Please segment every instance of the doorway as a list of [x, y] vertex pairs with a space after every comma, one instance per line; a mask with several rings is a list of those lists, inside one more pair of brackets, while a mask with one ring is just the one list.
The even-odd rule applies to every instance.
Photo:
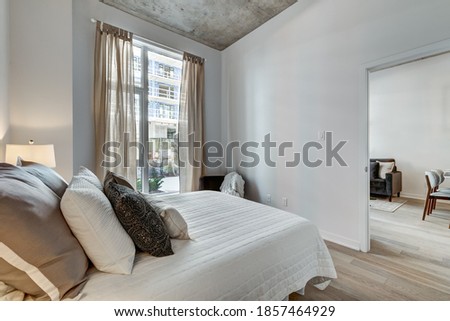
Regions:
[[367, 253], [370, 249], [370, 228], [369, 205], [370, 190], [369, 181], [369, 169], [370, 147], [369, 133], [370, 127], [370, 78], [378, 71], [386, 70], [426, 59], [443, 55], [450, 52], [450, 40], [449, 40], [423, 47], [383, 59], [362, 66], [361, 71], [361, 83], [365, 85], [362, 86], [361, 103], [363, 107], [361, 111], [360, 152], [360, 158], [363, 171], [360, 181], [360, 205], [362, 216], [360, 222], [360, 250]]

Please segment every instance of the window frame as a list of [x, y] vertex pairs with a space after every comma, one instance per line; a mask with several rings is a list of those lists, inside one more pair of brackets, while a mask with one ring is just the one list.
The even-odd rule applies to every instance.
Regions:
[[[140, 47], [140, 85], [134, 85], [135, 95], [139, 97], [139, 104], [138, 108], [140, 112], [139, 121], [136, 125], [138, 130], [139, 143], [144, 147], [144, 152], [139, 152], [139, 157], [143, 157], [143, 160], [139, 159], [138, 167], [141, 171], [141, 174], [137, 173], [137, 177], [142, 180], [141, 191], [144, 193], [149, 193], [149, 184], [143, 182], [148, 182], [150, 177], [149, 175], [150, 169], [149, 161], [150, 143], [151, 139], [149, 136], [149, 104], [151, 100], [149, 97], [152, 96], [152, 88], [150, 88], [149, 69], [150, 63], [149, 53], [166, 56], [166, 57], [177, 60], [182, 64], [183, 53], [174, 49], [163, 46], [143, 38], [137, 36], [133, 36], [133, 47]], [[173, 99], [179, 99], [180, 97], [174, 89], [176, 87], [169, 84], [163, 84], [170, 88], [171, 96], [174, 98], [157, 95], [162, 98]], [[172, 115], [176, 114], [177, 118], [179, 117], [179, 112], [168, 110], [167, 114]], [[175, 68], [165, 65], [172, 69], [175, 75]], [[179, 80], [181, 84], [181, 74]], [[164, 73], [167, 69], [163, 68]], [[177, 103], [179, 107], [180, 102]]]

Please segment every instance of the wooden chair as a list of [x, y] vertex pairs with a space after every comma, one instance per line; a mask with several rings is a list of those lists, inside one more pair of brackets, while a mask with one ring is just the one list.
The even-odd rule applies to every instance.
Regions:
[[445, 173], [443, 170], [439, 169], [433, 169], [431, 171], [437, 174], [439, 179], [438, 185], [436, 191], [447, 192], [445, 193], [450, 193], [450, 188], [441, 188], [440, 186], [446, 179]]
[[[443, 182], [444, 182], [446, 178], [444, 174], [445, 173], [443, 170], [439, 169], [434, 169], [430, 171], [434, 173], [437, 175], [438, 182], [437, 180], [437, 185], [434, 190], [433, 192], [439, 192], [450, 193], [450, 188], [443, 187], [443, 188], [440, 187]], [[433, 200], [433, 205], [432, 209], [435, 209], [436, 207], [436, 199]]]
[[[440, 178], [438, 174], [434, 171], [426, 171], [425, 176], [427, 187], [427, 191], [422, 220], [425, 220], [426, 216], [431, 214], [436, 205], [436, 202], [438, 199], [443, 200], [450, 200], [450, 192], [442, 191], [438, 190], [440, 182]], [[450, 224], [449, 227], [450, 229]]]

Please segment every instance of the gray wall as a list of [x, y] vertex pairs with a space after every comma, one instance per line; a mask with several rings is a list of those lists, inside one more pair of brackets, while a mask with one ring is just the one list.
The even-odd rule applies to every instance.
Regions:
[[9, 52], [10, 48], [9, 35], [9, 0], [0, 0], [0, 162], [4, 161], [5, 144], [8, 143], [9, 127], [9, 111], [8, 92], [9, 84], [8, 86], [9, 78]]
[[70, 180], [72, 173], [73, 150], [72, 145], [72, 13], [72, 0], [15, 0], [10, 2], [10, 63], [9, 86], [10, 138], [11, 143], [20, 144], [27, 144], [31, 138], [38, 144], [55, 144], [56, 169], [66, 180]]
[[[327, 239], [355, 248], [359, 247], [359, 227], [361, 219], [357, 197], [361, 180], [365, 177], [360, 159], [362, 106], [360, 99], [362, 91], [361, 68], [365, 64], [450, 38], [450, 2], [446, 0], [380, 0], [300, 1], [223, 52], [219, 52], [145, 22], [105, 5], [97, 0], [40, 0], [15, 0], [10, 3], [12, 11], [10, 25], [12, 40], [10, 44], [11, 65], [8, 95], [0, 99], [0, 113], [2, 117], [8, 113], [4, 99], [9, 99], [11, 142], [22, 142], [32, 138], [42, 143], [55, 142], [58, 168], [67, 179], [82, 165], [94, 168], [94, 132], [92, 112], [93, 64], [95, 25], [89, 21], [94, 18], [129, 30], [140, 36], [182, 51], [187, 51], [206, 58], [206, 139], [221, 141], [261, 141], [269, 131], [277, 142], [292, 141], [297, 152], [307, 141], [318, 141], [318, 131], [333, 131], [335, 141], [348, 140], [341, 153], [349, 167], [338, 167], [335, 162], [332, 167], [308, 168], [302, 165], [291, 169], [280, 166], [271, 168], [264, 165], [248, 169], [240, 169], [246, 179], [246, 189], [251, 199], [264, 202], [268, 193], [272, 194], [272, 205], [297, 213], [313, 221]], [[0, 68], [5, 68], [6, 50], [0, 51]], [[281, 197], [288, 197], [288, 207], [282, 206]], [[2, 27], [0, 42], [5, 43], [5, 32]], [[29, 47], [37, 58], [29, 59]], [[4, 8], [8, 1], [0, 0], [0, 8]], [[310, 157], [323, 157], [322, 150]], [[0, 85], [8, 78], [1, 74]], [[0, 122], [0, 130], [8, 126]], [[289, 153], [281, 162], [291, 158]]]
[[[291, 156], [279, 158], [279, 166], [272, 168], [265, 165], [240, 170], [247, 180], [246, 185], [249, 197], [254, 200], [265, 202], [267, 193], [272, 194], [272, 205], [297, 213], [316, 223], [325, 238], [353, 248], [361, 248], [360, 228], [362, 219], [358, 197], [362, 180], [367, 180], [361, 155], [360, 146], [364, 145], [361, 120], [365, 107], [360, 100], [365, 86], [361, 79], [361, 72], [364, 64], [450, 38], [450, 2], [446, 0], [371, 0], [363, 1], [357, 0], [323, 1], [305, 0], [297, 3], [223, 52], [223, 124], [228, 129], [223, 131], [228, 140], [261, 142], [265, 134], [270, 133], [277, 142], [292, 141], [296, 151], [301, 151], [304, 144], [310, 141], [322, 142], [317, 138], [320, 131], [333, 131], [335, 141], [348, 140], [340, 153], [349, 167], [339, 167], [335, 161], [332, 167], [309, 168], [303, 165], [288, 169], [282, 163]], [[310, 155], [312, 160], [323, 155], [323, 150]], [[288, 207], [283, 206], [281, 197], [288, 197]]]
[[221, 124], [221, 56], [220, 52], [146, 22], [102, 3], [97, 0], [75, 0], [73, 4], [73, 68], [74, 72], [73, 103], [74, 161], [74, 172], [81, 165], [93, 168], [95, 159], [93, 108], [93, 85], [94, 67], [93, 63], [95, 31], [95, 24], [91, 22], [91, 18], [111, 24], [130, 31], [137, 35], [158, 43], [181, 51], [185, 51], [206, 58], [206, 72], [205, 123], [206, 139], [220, 141], [222, 137]]

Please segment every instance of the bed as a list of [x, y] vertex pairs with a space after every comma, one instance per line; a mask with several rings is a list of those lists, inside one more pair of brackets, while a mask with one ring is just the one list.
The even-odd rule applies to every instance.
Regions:
[[156, 198], [176, 208], [186, 221], [189, 231], [190, 240], [171, 239], [174, 254], [163, 257], [155, 257], [143, 252], [136, 252], [131, 274], [104, 273], [100, 271], [90, 264], [76, 293], [71, 299], [92, 301], [103, 300], [122, 301], [161, 300], [165, 301], [230, 300], [282, 300], [287, 298], [290, 293], [303, 290], [308, 280], [320, 289], [325, 289], [329, 282], [337, 276], [331, 256], [315, 225], [300, 216], [241, 198], [223, 193], [211, 191], [200, 191], [190, 193], [166, 195], [160, 195]]
[[100, 273], [94, 269], [88, 272], [88, 280], [81, 293], [81, 300], [282, 300], [290, 294], [303, 288], [309, 280], [313, 279], [317, 286], [326, 286], [328, 280], [337, 276], [327, 248], [314, 225], [299, 216], [241, 198], [218, 192], [202, 191], [184, 194], [161, 196], [163, 200], [177, 208], [188, 223], [191, 240], [172, 240], [175, 255], [162, 258], [155, 258], [143, 253], [137, 255], [132, 275], [126, 276], [118, 276], [110, 274]]

